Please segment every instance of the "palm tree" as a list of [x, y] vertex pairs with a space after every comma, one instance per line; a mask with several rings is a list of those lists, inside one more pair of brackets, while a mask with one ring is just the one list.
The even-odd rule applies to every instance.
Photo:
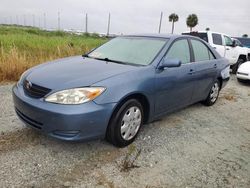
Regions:
[[173, 13], [169, 15], [169, 22], [172, 22], [172, 35], [174, 31], [174, 23], [178, 21], [179, 18], [177, 14]]
[[192, 32], [192, 28], [196, 26], [198, 23], [198, 18], [196, 14], [192, 14], [188, 16], [186, 22], [187, 26], [190, 27], [190, 32]]

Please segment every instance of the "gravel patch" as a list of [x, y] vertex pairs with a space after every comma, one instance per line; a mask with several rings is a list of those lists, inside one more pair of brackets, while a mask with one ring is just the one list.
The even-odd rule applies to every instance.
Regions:
[[85, 143], [69, 143], [50, 138], [24, 126], [14, 113], [11, 92], [12, 85], [6, 85], [0, 86], [0, 97], [1, 101], [0, 110], [0, 187], [122, 187], [142, 187], [146, 188], [165, 187], [250, 187], [250, 84], [239, 83], [233, 76], [228, 85], [222, 91], [216, 104], [210, 108], [198, 103], [179, 111], [166, 116], [160, 120], [144, 126], [134, 144], [126, 148], [118, 149], [104, 141], [99, 140]]

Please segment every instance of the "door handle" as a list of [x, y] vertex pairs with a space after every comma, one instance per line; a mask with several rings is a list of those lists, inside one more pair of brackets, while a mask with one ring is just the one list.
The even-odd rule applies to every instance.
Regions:
[[216, 49], [216, 47], [212, 47], [215, 49]]
[[230, 48], [226, 48], [226, 50], [230, 50]]
[[192, 75], [194, 72], [193, 68], [192, 70], [191, 68], [188, 74]]
[[217, 64], [214, 64], [214, 68], [217, 68]]

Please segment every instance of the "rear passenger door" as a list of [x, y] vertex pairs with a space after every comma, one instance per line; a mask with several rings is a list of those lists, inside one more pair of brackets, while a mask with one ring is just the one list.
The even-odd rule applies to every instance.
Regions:
[[194, 72], [196, 82], [193, 96], [192, 101], [195, 102], [202, 100], [204, 100], [207, 96], [212, 85], [217, 75], [217, 61], [215, 57], [207, 46], [206, 44], [199, 40], [194, 39], [190, 39], [191, 44], [193, 53], [193, 57], [195, 62], [195, 74]]

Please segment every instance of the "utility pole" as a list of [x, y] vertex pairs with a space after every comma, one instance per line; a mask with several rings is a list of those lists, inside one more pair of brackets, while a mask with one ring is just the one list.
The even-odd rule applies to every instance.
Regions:
[[39, 15], [38, 20], [38, 25], [40, 29], [41, 27], [41, 19]]
[[110, 18], [111, 16], [109, 12], [108, 19], [108, 25], [107, 32], [107, 36], [109, 36], [110, 24]]
[[160, 20], [158, 33], [162, 32], [161, 31], [161, 27], [162, 23], [163, 12], [161, 12], [160, 16]]
[[32, 15], [33, 21], [33, 27], [35, 27], [35, 15], [34, 14]]
[[44, 29], [46, 29], [46, 13], [43, 14], [44, 18]]
[[58, 30], [60, 30], [60, 12], [58, 12]]
[[24, 26], [26, 26], [26, 15], [23, 15]]
[[88, 33], [88, 14], [86, 12], [85, 21], [85, 33]]
[[19, 19], [17, 14], [16, 17], [16, 24], [19, 25]]
[[12, 26], [12, 16], [10, 16], [10, 23]]

